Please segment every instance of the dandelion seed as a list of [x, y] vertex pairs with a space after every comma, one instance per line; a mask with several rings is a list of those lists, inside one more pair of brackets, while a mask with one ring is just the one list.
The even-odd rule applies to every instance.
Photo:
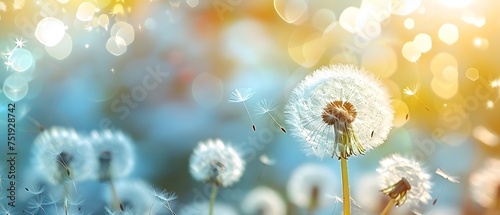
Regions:
[[[121, 180], [116, 182], [116, 190], [118, 198], [121, 200], [121, 209], [113, 209], [107, 208], [109, 214], [121, 214], [119, 215], [128, 214], [135, 214], [147, 215], [164, 214], [168, 213], [163, 205], [158, 203], [160, 199], [160, 192], [157, 197], [152, 194], [151, 185], [149, 185], [143, 181], [139, 180]], [[113, 201], [113, 196], [110, 192], [106, 194], [105, 199], [107, 205], [111, 205]], [[166, 199], [170, 201], [172, 199]]]
[[25, 187], [25, 190], [32, 195], [39, 195], [46, 191], [46, 186], [42, 185], [37, 185], [39, 186], [31, 187], [32, 188]]
[[426, 110], [430, 111], [429, 107], [416, 95], [417, 93], [420, 88], [420, 84], [418, 83], [413, 86], [414, 87], [407, 86], [403, 91], [404, 94], [408, 96], [412, 96], [416, 98], [418, 102], [420, 102], [426, 109]]
[[328, 205], [330, 201], [326, 194], [334, 193], [335, 188], [334, 183], [337, 179], [331, 169], [323, 165], [309, 163], [300, 166], [291, 175], [287, 185], [287, 193], [292, 203], [302, 208], [307, 208], [310, 212]]
[[[285, 108], [285, 113], [287, 117], [287, 123], [292, 129], [292, 135], [303, 142], [304, 148], [308, 154], [313, 154], [321, 158], [327, 155], [340, 158], [347, 158], [352, 155], [363, 154], [367, 151], [376, 147], [383, 143], [391, 129], [394, 112], [391, 107], [389, 96], [386, 89], [382, 87], [380, 82], [364, 71], [350, 65], [335, 65], [328, 67], [323, 67], [305, 78], [293, 91], [289, 101]], [[374, 131], [374, 137], [370, 137], [370, 131]]]
[[175, 215], [170, 204], [170, 202], [178, 198], [177, 197], [174, 192], [169, 192], [166, 190], [165, 189], [159, 190], [152, 186], [149, 186], [151, 187], [147, 190], [155, 197], [155, 200], [151, 206], [152, 207], [153, 207], [157, 199], [167, 210], [169, 210], [172, 215]]
[[254, 189], [247, 194], [244, 198], [241, 204], [243, 211], [247, 214], [274, 215], [286, 215], [286, 204], [277, 192], [267, 187], [261, 187], [254, 188]]
[[249, 88], [241, 88], [239, 89], [235, 89], [232, 93], [229, 100], [227, 101], [230, 103], [237, 103], [242, 102], [249, 117], [252, 124], [252, 127], [253, 131], [256, 131], [256, 127], [254, 123], [250, 113], [245, 102], [253, 96], [255, 92], [253, 89]]
[[271, 112], [277, 109], [276, 105], [273, 101], [265, 100], [265, 99], [258, 102], [255, 108], [257, 117], [258, 116], [261, 116], [266, 114], [271, 117], [274, 122], [279, 126], [282, 131], [282, 132], [286, 133], [286, 129], [279, 123], [277, 121], [271, 114]]
[[380, 168], [376, 170], [380, 173], [380, 178], [382, 190], [381, 191], [395, 201], [396, 206], [402, 205], [406, 202], [414, 206], [418, 205], [419, 203], [426, 204], [431, 198], [430, 191], [431, 187], [430, 180], [430, 175], [428, 174], [421, 168], [419, 163], [413, 160], [405, 158], [396, 154], [394, 154], [385, 158], [380, 161]]
[[444, 171], [439, 168], [437, 168], [435, 172], [436, 174], [453, 183], [459, 183], [458, 178], [456, 177], [450, 176], [444, 172]]

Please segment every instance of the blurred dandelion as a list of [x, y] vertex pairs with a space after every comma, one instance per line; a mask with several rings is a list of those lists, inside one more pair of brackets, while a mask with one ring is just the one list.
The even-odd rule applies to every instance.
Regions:
[[217, 191], [217, 187], [226, 187], [231, 185], [238, 181], [242, 175], [245, 167], [245, 163], [237, 152], [232, 146], [224, 144], [219, 138], [214, 140], [210, 139], [205, 142], [200, 142], [193, 152], [190, 158], [190, 174], [197, 180], [212, 184], [212, 192], [210, 197], [211, 201], [210, 200], [209, 214], [212, 215]]
[[302, 208], [307, 208], [309, 214], [318, 209], [327, 205], [331, 202], [327, 195], [328, 194], [330, 195], [334, 193], [334, 182], [336, 181], [336, 177], [332, 171], [327, 167], [323, 165], [308, 163], [310, 164], [304, 164], [298, 167], [292, 174], [287, 185], [287, 193], [292, 203]]
[[271, 112], [277, 109], [276, 104], [271, 100], [267, 100], [265, 99], [258, 102], [255, 108], [256, 114], [258, 116], [262, 116], [266, 114], [271, 117], [274, 122], [279, 126], [282, 131], [282, 132], [286, 133], [286, 131], [284, 127], [279, 123], [277, 121], [271, 114]]
[[44, 131], [37, 136], [34, 141], [33, 151], [34, 155], [34, 162], [37, 166], [45, 175], [48, 180], [54, 184], [59, 184], [68, 181], [78, 181], [86, 179], [91, 176], [91, 171], [93, 167], [93, 162], [89, 158], [93, 157], [93, 151], [89, 142], [78, 134], [72, 129], [57, 127], [53, 127]]
[[382, 190], [380, 191], [389, 196], [391, 200], [382, 214], [387, 214], [395, 203], [397, 207], [407, 202], [413, 206], [415, 206], [421, 203], [426, 204], [431, 198], [430, 191], [431, 187], [430, 180], [430, 175], [423, 170], [418, 162], [401, 156], [396, 153], [385, 158], [380, 161], [380, 166], [377, 170], [378, 173], [379, 171]]
[[252, 127], [253, 131], [256, 131], [256, 127], [254, 123], [250, 113], [245, 102], [253, 96], [255, 92], [253, 89], [249, 88], [241, 88], [239, 89], [235, 89], [232, 93], [229, 100], [227, 101], [230, 103], [237, 103], [242, 102], [249, 117], [252, 124]]
[[368, 150], [375, 148], [383, 143], [392, 127], [394, 112], [391, 107], [389, 95], [385, 87], [375, 78], [367, 72], [352, 65], [344, 65], [340, 64], [321, 68], [305, 78], [292, 92], [288, 103], [285, 108], [285, 113], [287, 117], [287, 124], [292, 128], [292, 135], [302, 142], [307, 153], [315, 155], [320, 158], [326, 156], [337, 157], [341, 160], [344, 210], [344, 214], [350, 214], [350, 203], [347, 164], [347, 159], [352, 155], [363, 154]]
[[489, 158], [485, 160], [485, 161], [481, 169], [475, 171], [470, 178], [470, 186], [473, 199], [484, 208], [487, 208], [487, 214], [498, 214], [500, 211], [500, 160], [493, 158]]
[[91, 158], [94, 157], [93, 149], [87, 139], [82, 137], [72, 129], [59, 127], [52, 127], [51, 129], [45, 130], [35, 138], [33, 148], [34, 158], [34, 162], [47, 179], [54, 184], [62, 184], [64, 188], [63, 194], [64, 198], [64, 206], [66, 214], [68, 214], [68, 207], [69, 190], [68, 183], [72, 183], [84, 180], [90, 177], [95, 163]]
[[286, 205], [285, 203], [278, 193], [270, 188], [261, 186], [253, 189], [246, 195], [241, 205], [243, 211], [247, 214], [272, 215], [286, 215]]
[[414, 97], [419, 102], [424, 106], [426, 110], [430, 111], [429, 107], [416, 95], [420, 88], [420, 83], [418, 83], [412, 86], [408, 86], [404, 88], [403, 92], [405, 95]]
[[113, 181], [126, 176], [131, 172], [134, 166], [134, 159], [132, 141], [123, 132], [119, 131], [104, 130], [100, 132], [96, 131], [91, 131], [89, 141], [92, 145], [94, 149], [95, 158], [97, 161], [96, 172], [95, 174], [98, 179], [103, 182], [109, 182], [114, 199], [111, 210], [118, 210], [120, 205], [120, 200], [118, 199]]
[[213, 207], [214, 214], [219, 215], [238, 215], [237, 211], [231, 206], [225, 203], [216, 203], [215, 205], [211, 206], [210, 207], [210, 203], [206, 202], [196, 202], [185, 206], [180, 210], [179, 215], [206, 215], [208, 210]]
[[96, 131], [91, 131], [89, 140], [94, 149], [94, 153], [98, 162], [97, 175], [98, 179], [102, 181], [108, 181], [120, 178], [125, 177], [132, 171], [135, 162], [134, 159], [132, 140], [121, 131], [104, 130], [100, 132]]

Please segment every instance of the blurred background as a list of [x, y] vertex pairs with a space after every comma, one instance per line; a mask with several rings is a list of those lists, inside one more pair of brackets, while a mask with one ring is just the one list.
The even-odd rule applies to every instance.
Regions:
[[[411, 156], [420, 161], [432, 177], [432, 201], [411, 211], [393, 210], [395, 214], [481, 214], [488, 208], [471, 194], [470, 176], [481, 168], [486, 159], [500, 156], [499, 133], [500, 61], [500, 2], [488, 0], [373, 0], [351, 1], [289, 0], [262, 1], [224, 0], [85, 0], [2, 0], [0, 4], [1, 99], [0, 120], [2, 138], [7, 136], [7, 103], [16, 102], [17, 168], [20, 181], [32, 177], [31, 147], [34, 139], [40, 132], [33, 121], [37, 121], [44, 127], [58, 126], [69, 127], [83, 133], [104, 129], [118, 129], [128, 134], [135, 144], [136, 165], [130, 179], [140, 179], [178, 195], [174, 208], [178, 210], [200, 199], [208, 199], [209, 193], [207, 186], [193, 179], [189, 173], [189, 156], [197, 144], [210, 138], [219, 138], [237, 148], [247, 163], [244, 175], [234, 186], [221, 190], [218, 199], [243, 214], [241, 203], [249, 191], [258, 186], [266, 186], [275, 190], [287, 205], [288, 214], [305, 214], [305, 210], [293, 205], [287, 193], [287, 183], [294, 170], [305, 163], [315, 163], [329, 167], [336, 176], [332, 202], [319, 210], [317, 214], [341, 214], [341, 205], [334, 196], [341, 196], [340, 163], [335, 159], [318, 160], [303, 153], [297, 140], [281, 130], [268, 115], [256, 117], [255, 105], [263, 99], [273, 100], [278, 108], [270, 114], [286, 128], [283, 108], [291, 91], [305, 76], [321, 66], [339, 63], [355, 64], [375, 74], [390, 90], [395, 111], [394, 126], [385, 144], [365, 155], [351, 158], [349, 164], [352, 196], [357, 205], [353, 209], [355, 213], [370, 214], [379, 212], [387, 199], [378, 191], [376, 170], [380, 159], [394, 153]], [[246, 102], [257, 129], [254, 133], [243, 103], [228, 103], [231, 92], [238, 88], [252, 88], [256, 93]], [[434, 173], [438, 167], [461, 183], [452, 183], [444, 177]], [[6, 160], [6, 142], [0, 157]]]

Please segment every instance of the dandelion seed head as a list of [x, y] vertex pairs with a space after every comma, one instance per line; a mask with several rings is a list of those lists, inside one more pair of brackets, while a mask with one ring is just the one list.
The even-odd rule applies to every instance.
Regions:
[[229, 100], [227, 101], [230, 103], [235, 103], [244, 102], [249, 99], [253, 96], [255, 92], [253, 89], [249, 88], [239, 88], [237, 89], [236, 89], [232, 92]]
[[273, 111], [277, 109], [277, 107], [273, 100], [267, 100], [265, 99], [258, 102], [255, 108], [255, 113], [257, 116], [261, 116]]
[[331, 203], [331, 199], [325, 194], [333, 194], [335, 190], [334, 184], [336, 184], [337, 176], [332, 172], [330, 168], [319, 164], [308, 163], [300, 166], [292, 173], [287, 185], [287, 192], [291, 201], [296, 205], [303, 208], [307, 208], [314, 195], [318, 202], [317, 206], [322, 207]]
[[104, 131], [92, 131], [89, 140], [94, 149], [96, 159], [98, 163], [96, 170], [97, 171], [96, 176], [103, 181], [107, 181], [127, 176], [133, 170], [135, 161], [134, 160], [133, 145], [131, 139], [122, 132], [120, 131], [102, 130]]
[[262, 186], [253, 189], [246, 195], [241, 205], [243, 210], [247, 214], [273, 215], [286, 215], [286, 205], [282, 198], [281, 198], [277, 192], [267, 187]]
[[399, 205], [406, 203], [415, 206], [419, 204], [426, 204], [431, 199], [430, 190], [431, 190], [430, 175], [423, 170], [418, 162], [414, 160], [403, 157], [397, 154], [393, 154], [385, 158], [380, 161], [380, 167], [376, 170], [380, 175], [381, 189], [385, 189], [396, 186], [396, 187], [407, 186], [412, 187], [406, 191], [406, 200], [399, 201]]
[[322, 158], [326, 156], [348, 157], [352, 155], [362, 154], [366, 151], [375, 148], [383, 143], [392, 127], [394, 112], [391, 106], [388, 92], [377, 79], [363, 70], [351, 65], [340, 65], [321, 68], [309, 75], [293, 90], [288, 103], [285, 108], [286, 122], [292, 130], [292, 136], [301, 141], [306, 153]]
[[[185, 206], [180, 210], [179, 215], [208, 215], [209, 207], [209, 203], [207, 202], [196, 202]], [[213, 214], [220, 215], [238, 215], [237, 211], [231, 206], [225, 203], [220, 202], [216, 202], [214, 205], [213, 210]]]
[[87, 179], [91, 174], [93, 166], [95, 163], [91, 158], [94, 156], [93, 149], [87, 139], [80, 136], [77, 132], [72, 129], [59, 127], [52, 127], [52, 128], [45, 130], [35, 138], [33, 148], [34, 158], [34, 162], [41, 171], [51, 183], [58, 184], [67, 181], [78, 181]]
[[470, 178], [470, 186], [473, 199], [482, 206], [486, 208], [490, 207], [495, 201], [499, 201], [500, 197], [500, 159], [488, 158], [485, 162], [482, 167], [478, 170], [474, 172]]
[[232, 146], [224, 144], [219, 138], [214, 140], [210, 139], [201, 143], [195, 148], [193, 153], [190, 158], [190, 173], [195, 179], [200, 181], [214, 183], [219, 186], [226, 187], [231, 185], [238, 181], [242, 175], [245, 168], [245, 163], [237, 152]]

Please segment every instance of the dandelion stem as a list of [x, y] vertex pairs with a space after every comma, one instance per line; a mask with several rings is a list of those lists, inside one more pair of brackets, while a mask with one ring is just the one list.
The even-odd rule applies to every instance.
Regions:
[[65, 215], [68, 215], [69, 208], [68, 207], [68, 200], [69, 192], [68, 188], [67, 183], [64, 183], [63, 188], [64, 203], [63, 201], [65, 211]]
[[348, 178], [347, 159], [342, 157], [340, 158], [341, 162], [342, 180], [343, 200], [343, 205], [344, 215], [350, 215], [350, 202], [349, 183]]
[[217, 186], [214, 182], [214, 184], [212, 184], [212, 189], [210, 197], [209, 214], [209, 215], [213, 215], [213, 210], [214, 206], [217, 193]]
[[122, 210], [121, 206], [116, 189], [114, 185], [113, 181], [109, 180], [111, 181], [109, 181], [112, 194], [113, 198], [112, 205], [112, 210], [115, 211], [119, 209], [123, 211], [123, 208]]
[[245, 102], [244, 101], [242, 102], [249, 117], [252, 124], [252, 127], [253, 131], [256, 131], [256, 127], [251, 116], [249, 111], [247, 107]]
[[395, 199], [391, 198], [384, 210], [382, 211], [381, 215], [385, 215], [389, 214], [389, 213], [394, 206], [395, 202]]

